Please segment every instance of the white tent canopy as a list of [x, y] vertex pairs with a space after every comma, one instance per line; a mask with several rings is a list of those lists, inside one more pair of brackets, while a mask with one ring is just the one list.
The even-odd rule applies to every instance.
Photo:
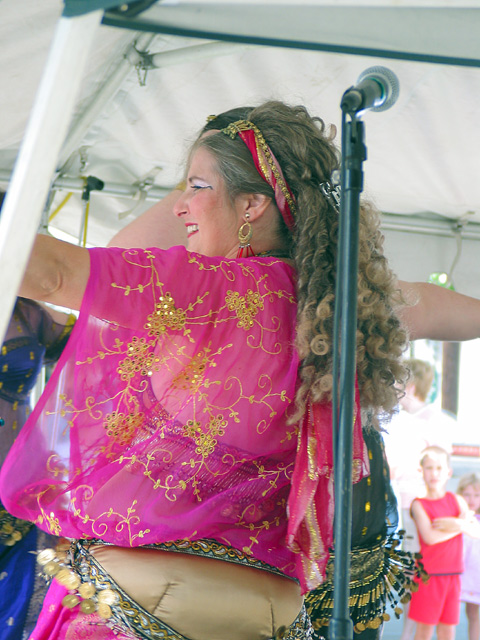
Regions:
[[[1, 283], [2, 300], [16, 292], [12, 269], [20, 277], [50, 183], [54, 184], [49, 211], [50, 215], [71, 191], [74, 195], [51, 222], [50, 230], [79, 238], [83, 209], [81, 198], [84, 176], [94, 176], [105, 182], [104, 192], [92, 192], [87, 244], [104, 245], [119, 230], [180, 179], [187, 145], [209, 115], [236, 106], [277, 98], [306, 105], [311, 112], [340, 128], [340, 97], [365, 68], [378, 64], [392, 69], [400, 80], [400, 98], [390, 111], [365, 114], [368, 160], [365, 165], [366, 193], [382, 211], [388, 256], [400, 278], [425, 281], [431, 272], [451, 272], [454, 264], [453, 282], [458, 290], [480, 297], [480, 286], [476, 271], [480, 234], [480, 211], [478, 106], [480, 102], [480, 10], [477, 3], [376, 1], [354, 3], [313, 1], [305, 2], [158, 2], [133, 19], [137, 32], [106, 25], [122, 25], [126, 17], [120, 12], [98, 10], [78, 18], [60, 18], [64, 5], [58, 0], [0, 0], [0, 25], [2, 82], [0, 148], [0, 186], [8, 185], [43, 73], [43, 116], [52, 119], [48, 128], [41, 119], [38, 98], [30, 123], [37, 118], [36, 137], [43, 137], [43, 147], [24, 141], [23, 156], [35, 156], [35, 165], [21, 183], [18, 165], [0, 225], [0, 262], [10, 276]], [[161, 26], [162, 34], [149, 34], [150, 20]], [[166, 224], [165, 245], [177, 239]], [[52, 41], [57, 52], [45, 68]], [[70, 3], [72, 11], [90, 0]], [[17, 241], [10, 233], [17, 228]]]

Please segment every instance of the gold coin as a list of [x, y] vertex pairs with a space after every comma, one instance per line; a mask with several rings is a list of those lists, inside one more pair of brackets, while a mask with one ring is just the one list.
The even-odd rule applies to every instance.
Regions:
[[73, 574], [70, 570], [66, 568], [63, 568], [57, 573], [56, 578], [57, 582], [63, 586], [67, 586], [67, 584], [70, 580], [70, 578]]
[[10, 523], [5, 523], [2, 527], [2, 532], [6, 534], [11, 534], [14, 530], [14, 528], [12, 524]]
[[77, 595], [73, 594], [67, 594], [62, 600], [62, 605], [70, 609], [75, 607], [80, 601], [79, 597]]
[[365, 630], [366, 628], [365, 624], [361, 622], [358, 622], [355, 626], [357, 632], [361, 632]]
[[37, 554], [37, 563], [41, 565], [45, 565], [55, 559], [55, 551], [52, 549], [45, 549], [43, 550]]
[[50, 576], [54, 576], [58, 573], [60, 569], [60, 565], [55, 561], [50, 561], [45, 564], [43, 568], [44, 573], [45, 573]]
[[108, 605], [104, 603], [99, 603], [97, 607], [97, 612], [100, 617], [104, 619], [109, 619], [112, 615], [112, 611], [109, 605]]
[[382, 615], [384, 621], [386, 622], [390, 621], [390, 617], [391, 618], [389, 614], [388, 613], [384, 613], [383, 616]]
[[14, 540], [17, 542], [22, 539], [22, 535], [20, 531], [15, 530], [14, 532], [13, 530], [12, 536], [11, 536], [13, 540]]
[[83, 600], [80, 604], [80, 609], [83, 613], [88, 614], [93, 613], [95, 610], [95, 603], [90, 599], [85, 599], [87, 600]]
[[275, 634], [275, 640], [282, 640], [285, 636], [287, 629], [284, 625], [283, 625], [279, 627]]
[[70, 590], [76, 590], [80, 584], [80, 580], [78, 576], [72, 571], [65, 568], [60, 570], [56, 576], [57, 581], [63, 586]]
[[115, 604], [118, 600], [118, 594], [110, 589], [106, 589], [99, 592], [97, 597], [99, 603], [103, 603], [107, 605], [111, 605]]
[[403, 612], [402, 608], [398, 607], [394, 607], [396, 608], [394, 610], [396, 614], [401, 615]]
[[94, 585], [91, 583], [82, 583], [78, 589], [78, 591], [82, 597], [86, 599], [90, 598], [95, 595], [96, 590]]
[[81, 583], [79, 576], [74, 573], [73, 572], [71, 582], [69, 588], [69, 589], [73, 590], [77, 590], [79, 587]]

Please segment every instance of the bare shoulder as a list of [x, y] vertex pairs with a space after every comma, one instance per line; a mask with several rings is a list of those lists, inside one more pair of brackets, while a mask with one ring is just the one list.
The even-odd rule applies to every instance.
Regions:
[[420, 501], [416, 498], [412, 501], [411, 508], [411, 512], [413, 517], [415, 518], [415, 514], [423, 514], [427, 515]]

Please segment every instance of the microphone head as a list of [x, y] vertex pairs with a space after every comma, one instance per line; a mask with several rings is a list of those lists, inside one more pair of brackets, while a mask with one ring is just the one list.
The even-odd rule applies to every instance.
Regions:
[[373, 66], [363, 71], [360, 75], [357, 81], [357, 84], [368, 78], [374, 79], [376, 81], [380, 84], [384, 92], [385, 97], [383, 101], [379, 106], [373, 107], [369, 110], [374, 111], [383, 111], [388, 109], [394, 105], [398, 98], [400, 89], [399, 85], [399, 81], [395, 73], [383, 66]]

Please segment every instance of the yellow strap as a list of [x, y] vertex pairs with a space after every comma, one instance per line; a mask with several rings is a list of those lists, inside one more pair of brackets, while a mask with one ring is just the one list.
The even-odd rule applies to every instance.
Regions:
[[59, 205], [50, 215], [48, 219], [49, 224], [68, 201], [73, 194], [73, 192], [69, 192], [62, 201]]
[[89, 199], [86, 203], [85, 210], [84, 233], [83, 231], [82, 247], [86, 247], [87, 230], [88, 224], [89, 209], [90, 207], [90, 203]]

